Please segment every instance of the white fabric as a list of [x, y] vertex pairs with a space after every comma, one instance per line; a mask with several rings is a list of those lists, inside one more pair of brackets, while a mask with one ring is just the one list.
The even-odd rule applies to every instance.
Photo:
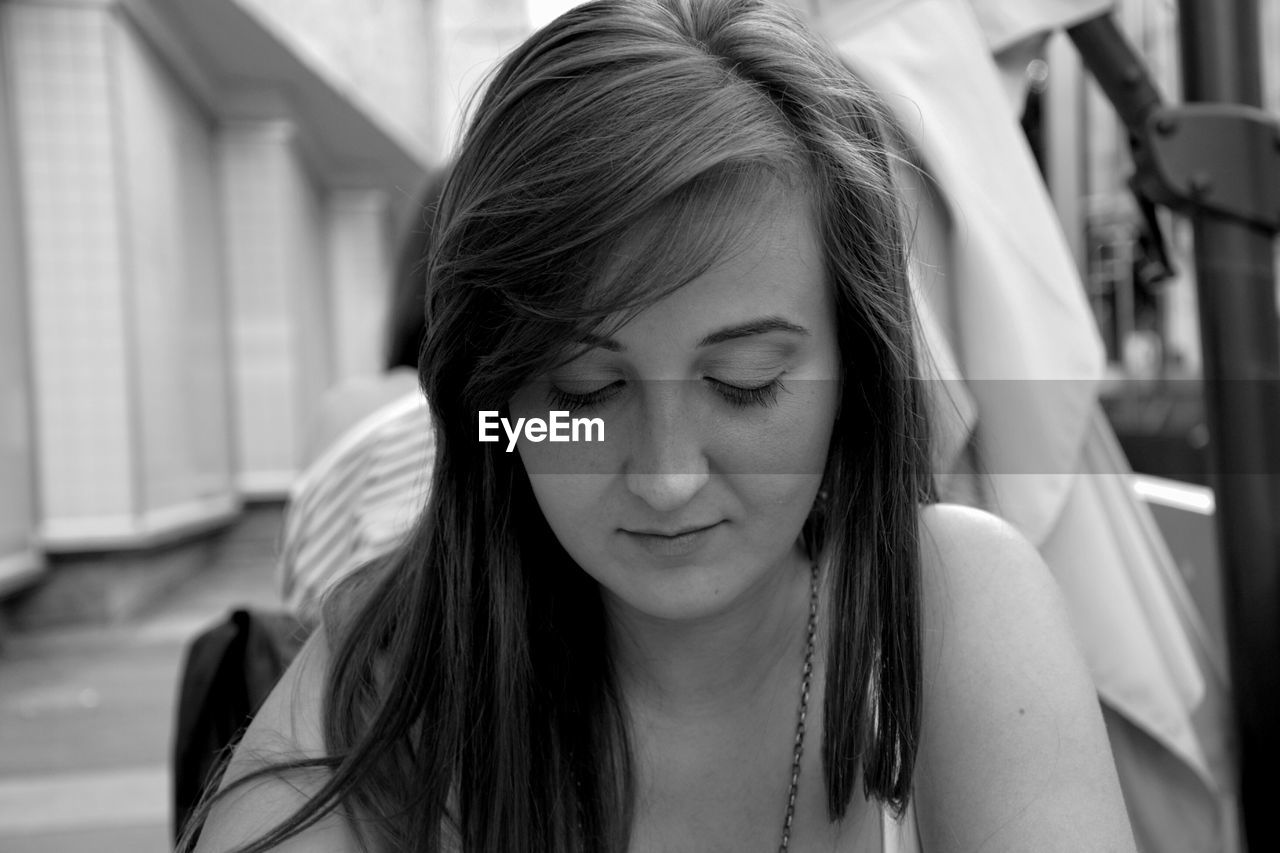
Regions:
[[[1204, 677], [1186, 633], [1201, 625], [1184, 585], [1150, 514], [1130, 489], [1127, 461], [1101, 411], [1096, 409], [1086, 440], [1081, 470], [1055, 529], [1040, 547], [1060, 586], [1068, 592], [1067, 603], [1094, 679], [1107, 702], [1156, 736], [1175, 754], [1209, 779], [1208, 764], [1190, 718], [1203, 697]], [[1194, 639], [1207, 645], [1207, 634]]]
[[[877, 14], [869, 23], [847, 15], [821, 26], [846, 60], [885, 97], [933, 178], [946, 194], [954, 236], [948, 278], [953, 289], [950, 343], [979, 410], [1017, 408], [1019, 418], [979, 418], [973, 428], [980, 454], [991, 477], [995, 503], [1032, 541], [1043, 542], [1067, 498], [1086, 425], [1105, 364], [1104, 353], [1069, 250], [1052, 214], [1052, 205], [1015, 121], [993, 121], [991, 117], [1007, 115], [998, 77], [977, 22], [963, 0], [899, 0], [892, 15], [882, 12], [877, 1]], [[857, 2], [835, 11], [860, 8]]]
[[909, 802], [900, 820], [895, 820], [887, 809], [881, 809], [882, 853], [921, 853], [921, 848], [913, 805]]
[[1107, 12], [1115, 6], [1115, 0], [968, 0], [991, 53], [998, 53], [1023, 40], [1056, 30], [1069, 27]]

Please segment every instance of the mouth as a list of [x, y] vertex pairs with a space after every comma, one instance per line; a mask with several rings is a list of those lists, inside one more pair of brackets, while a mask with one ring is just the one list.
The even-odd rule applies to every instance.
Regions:
[[723, 522], [718, 521], [711, 524], [676, 528], [622, 529], [621, 532], [636, 546], [652, 557], [666, 560], [689, 558], [706, 544]]
[[667, 530], [659, 529], [629, 529], [623, 528], [623, 532], [635, 536], [652, 537], [660, 539], [676, 539], [710, 530], [721, 523], [715, 521], [714, 523]]

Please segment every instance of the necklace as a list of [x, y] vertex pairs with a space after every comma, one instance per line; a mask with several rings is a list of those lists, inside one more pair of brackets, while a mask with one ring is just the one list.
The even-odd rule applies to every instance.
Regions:
[[800, 698], [795, 736], [791, 776], [782, 832], [779, 847], [779, 853], [788, 853], [797, 796], [812, 674], [818, 606], [818, 569], [816, 563], [811, 566], [810, 598]]
[[[809, 613], [808, 612], [800, 698], [798, 709], [790, 782], [779, 849], [779, 853], [788, 853], [797, 797], [809, 699], [810, 695], [818, 609], [818, 568], [815, 562], [811, 568]], [[574, 773], [574, 783], [581, 795], [581, 779]], [[577, 822], [579, 833], [583, 833], [583, 823], [580, 811]]]

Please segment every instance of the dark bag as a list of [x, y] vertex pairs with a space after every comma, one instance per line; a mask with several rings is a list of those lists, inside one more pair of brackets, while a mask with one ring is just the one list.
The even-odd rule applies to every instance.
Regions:
[[304, 643], [308, 630], [290, 613], [237, 609], [226, 620], [204, 631], [190, 644], [181, 673], [173, 751], [174, 839], [180, 836], [207, 786], [218, 785], [226, 749], [234, 744]]

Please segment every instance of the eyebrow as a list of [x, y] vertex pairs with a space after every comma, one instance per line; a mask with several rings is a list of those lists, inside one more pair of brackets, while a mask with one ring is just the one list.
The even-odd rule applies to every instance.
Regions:
[[[751, 320], [736, 325], [723, 328], [704, 336], [697, 344], [697, 348], [704, 348], [732, 340], [774, 332], [785, 332], [807, 336], [810, 332], [805, 328], [775, 315]], [[598, 348], [613, 352], [622, 352], [625, 348], [612, 338], [587, 333], [579, 339], [579, 343], [592, 348]]]
[[774, 332], [786, 332], [808, 336], [809, 332], [803, 327], [776, 316], [752, 320], [733, 326], [727, 327], [707, 335], [698, 342], [698, 347], [706, 347], [736, 339]]

